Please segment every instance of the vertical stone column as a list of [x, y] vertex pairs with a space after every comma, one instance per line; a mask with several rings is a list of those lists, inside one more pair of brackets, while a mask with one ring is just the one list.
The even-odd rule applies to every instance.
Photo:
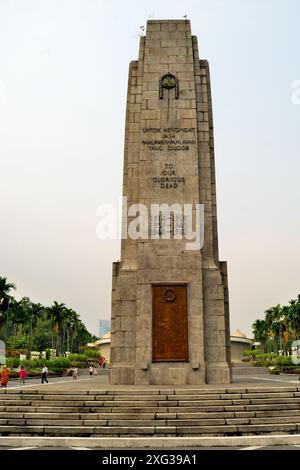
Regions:
[[[112, 306], [111, 359], [110, 384], [131, 384], [135, 383], [136, 343], [136, 314], [137, 292], [137, 255], [138, 241], [126, 238], [121, 241], [121, 261], [113, 264], [112, 297]], [[131, 61], [129, 68], [126, 113], [124, 152], [123, 187], [123, 195], [126, 199], [126, 207], [139, 201], [139, 178], [140, 166], [139, 162], [140, 144], [142, 73], [145, 37], [140, 39], [139, 61]]]
[[[148, 21], [145, 44], [141, 122], [140, 177], [140, 201], [148, 207], [150, 213], [151, 204], [194, 204], [199, 202], [198, 181], [197, 124], [194, 75], [193, 46], [189, 21]], [[185, 249], [185, 240], [151, 240], [139, 241], [138, 250], [138, 285], [137, 318], [136, 383], [203, 383], [205, 379], [203, 330], [201, 257], [200, 252], [190, 252]], [[158, 283], [184, 283], [188, 285], [189, 362], [185, 363], [174, 363], [170, 362], [152, 363], [152, 313], [151, 286]], [[164, 135], [174, 135], [173, 129], [193, 129], [188, 135], [196, 142], [187, 150], [175, 150], [174, 147], [165, 145], [162, 151], [151, 149], [151, 145], [145, 145], [143, 141], [159, 139]], [[176, 169], [176, 175], [184, 178], [185, 183], [171, 189], [162, 188], [159, 184], [153, 182], [153, 178], [162, 176], [164, 167], [169, 164]], [[163, 100], [159, 96], [160, 79], [167, 73], [171, 73], [179, 81], [179, 96], [176, 100], [175, 89], [165, 90]], [[178, 131], [173, 139], [184, 139], [184, 131]], [[160, 130], [156, 134], [151, 129]]]
[[212, 106], [209, 67], [207, 60], [199, 60], [197, 40], [194, 36], [195, 77], [197, 98], [199, 164], [199, 183], [200, 201], [204, 204], [205, 212], [205, 242], [202, 250], [203, 276], [203, 300], [205, 339], [206, 383], [230, 383], [230, 344], [228, 292], [226, 263], [220, 263], [218, 255], [218, 241], [216, 195], [213, 126]]

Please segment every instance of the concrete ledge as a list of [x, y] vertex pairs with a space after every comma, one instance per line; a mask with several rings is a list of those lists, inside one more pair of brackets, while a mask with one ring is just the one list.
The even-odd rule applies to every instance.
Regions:
[[300, 434], [295, 435], [284, 435], [250, 436], [218, 437], [182, 437], [175, 438], [171, 437], [135, 438], [114, 438], [108, 437], [94, 438], [72, 437], [0, 437], [0, 446], [13, 447], [65, 447], [81, 447], [105, 449], [177, 449], [220, 446], [229, 447], [271, 446], [282, 445], [300, 445]]

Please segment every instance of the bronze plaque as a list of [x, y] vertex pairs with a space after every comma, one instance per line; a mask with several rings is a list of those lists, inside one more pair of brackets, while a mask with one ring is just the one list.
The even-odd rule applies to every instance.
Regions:
[[152, 356], [154, 362], [163, 361], [188, 361], [188, 327], [187, 304], [187, 285], [152, 285], [153, 309], [153, 333]]

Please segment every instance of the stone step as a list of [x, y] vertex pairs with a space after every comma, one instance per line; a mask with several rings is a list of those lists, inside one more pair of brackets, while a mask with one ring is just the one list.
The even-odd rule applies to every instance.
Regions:
[[249, 376], [251, 375], [255, 376], [264, 375], [269, 373], [269, 371], [267, 367], [258, 367], [243, 365], [244, 366], [234, 367], [232, 372], [234, 377], [245, 375]]
[[244, 411], [230, 412], [212, 412], [176, 413], [168, 412], [162, 413], [158, 412], [148, 413], [120, 413], [114, 412], [104, 413], [91, 413], [87, 412], [81, 413], [58, 413], [54, 411], [50, 412], [32, 412], [8, 411], [0, 412], [0, 419], [29, 419], [70, 420], [85, 420], [89, 419], [98, 420], [103, 420], [107, 419], [112, 420], [146, 420], [153, 419], [157, 420], [168, 419], [183, 419], [187, 420], [216, 419], [245, 418], [284, 417], [298, 417], [300, 420], [300, 409], [293, 409], [289, 410]]
[[[258, 411], [254, 412], [255, 416], [258, 417], [263, 417], [282, 416], [288, 416], [293, 415], [291, 416], [300, 415], [300, 409], [294, 410], [287, 410], [283, 409], [285, 410], [272, 410]], [[248, 412], [247, 412], [245, 413], [250, 413]]]
[[249, 362], [232, 362], [231, 365], [233, 369], [241, 367], [250, 368], [248, 367], [252, 368], [250, 367], [254, 368], [253, 363]]
[[217, 401], [221, 403], [230, 402], [237, 402], [241, 400], [273, 400], [300, 399], [300, 391], [290, 391], [288, 392], [256, 393], [238, 394], [229, 394], [191, 395], [172, 395], [146, 396], [139, 396], [141, 397], [123, 395], [119, 396], [101, 395], [97, 396], [84, 396], [78, 395], [73, 397], [72, 395], [42, 395], [28, 394], [24, 395], [18, 394], [0, 395], [0, 404], [7, 403], [26, 403], [27, 401], [40, 403], [45, 402], [49, 403], [58, 402], [62, 402], [66, 404], [77, 404], [95, 402], [122, 403], [135, 403], [142, 404], [167, 402], [167, 401], [179, 403], [191, 403], [196, 402], [211, 405]]
[[264, 393], [258, 392], [260, 393], [253, 393], [241, 394], [241, 398], [250, 399], [264, 399], [283, 398], [300, 397], [300, 392], [296, 391], [291, 391], [293, 392], [280, 392]]
[[234, 425], [220, 426], [189, 426], [177, 427], [177, 436], [189, 436], [196, 435], [200, 436], [207, 435], [231, 435], [235, 434], [242, 435], [261, 434], [266, 433], [298, 433], [300, 429], [300, 424], [287, 424], [284, 423], [280, 424], [240, 425], [232, 426]]
[[178, 435], [209, 434], [220, 434], [218, 433], [231, 434], [236, 432], [236, 426], [207, 426], [193, 427], [189, 426], [177, 427], [154, 426], [140, 427], [118, 426], [108, 427], [96, 426], [98, 427], [79, 426], [75, 427], [53, 426], [15, 426], [0, 426], [0, 435], [44, 435], [48, 436], [55, 435], [71, 436], [98, 435], [106, 436], [121, 435], [127, 435], [131, 436], [138, 435], [150, 436], [156, 434]]
[[[28, 434], [33, 435], [37, 434], [42, 435], [62, 435], [66, 436], [77, 435], [91, 435], [95, 434], [108, 435], [147, 435], [153, 435], [155, 431], [155, 426], [143, 427], [116, 427], [99, 426], [95, 427], [81, 426], [72, 427], [66, 426], [20, 426], [14, 425], [10, 426], [0, 426], [0, 435], [16, 435]], [[172, 427], [168, 431], [172, 432]]]
[[77, 401], [106, 400], [111, 401], [115, 400], [120, 401], [124, 400], [127, 401], [181, 400], [206, 400], [239, 398], [255, 398], [276, 397], [300, 396], [300, 387], [295, 387], [291, 388], [278, 390], [274, 388], [274, 390], [240, 390], [240, 392], [227, 391], [226, 393], [203, 393], [202, 391], [197, 393], [189, 393], [190, 391], [171, 393], [149, 394], [131, 394], [127, 393], [120, 394], [94, 393], [86, 394], [69, 392], [67, 393], [60, 392], [44, 393], [34, 393], [34, 391], [14, 391], [9, 393], [5, 393], [0, 394], [0, 400], [18, 399], [47, 400], [51, 401], [56, 400], [70, 400]]
[[53, 412], [74, 413], [72, 412], [78, 413], [82, 412], [84, 413], [89, 411], [89, 407], [52, 407], [42, 406], [38, 407], [32, 406], [28, 405], [30, 406], [0, 406], [0, 411], [3, 412], [44, 412], [49, 413]]
[[[7, 419], [16, 418], [23, 419], [21, 418], [28, 419], [32, 418], [37, 419], [62, 419], [67, 420], [65, 419], [71, 420], [80, 419], [81, 416], [85, 416], [85, 414], [81, 415], [80, 413], [36, 413], [32, 412], [28, 413], [20, 412], [0, 412], [0, 419]], [[94, 414], [93, 415], [87, 414], [86, 414], [88, 416], [99, 416]]]
[[167, 425], [174, 426], [184, 425], [197, 426], [205, 425], [226, 424], [252, 424], [287, 423], [295, 423], [300, 424], [300, 417], [294, 416], [289, 416], [287, 417], [274, 417], [268, 418], [264, 417], [256, 418], [247, 417], [241, 418], [214, 419], [207, 419], [199, 420], [197, 419], [193, 420], [181, 419], [171, 420], [167, 420]]
[[104, 389], [96, 390], [69, 390], [60, 391], [48, 389], [39, 389], [35, 390], [31, 389], [0, 389], [0, 396], [19, 395], [24, 395], [47, 396], [56, 395], [63, 396], [68, 395], [74, 398], [77, 396], [87, 397], [104, 395], [111, 396], [126, 396], [141, 397], [142, 395], [147, 396], [186, 395], [199, 395], [204, 396], [226, 394], [245, 394], [252, 393], [252, 394], [261, 393], [266, 394], [280, 392], [300, 392], [300, 386], [292, 386], [287, 386], [257, 387], [240, 387], [205, 389], [180, 389], [140, 390], [108, 390]]
[[156, 435], [167, 436], [216, 436], [245, 435], [272, 433], [300, 433], [300, 423], [244, 424], [237, 424], [233, 425], [229, 424], [223, 425], [208, 425], [194, 426], [188, 425], [166, 426], [136, 426], [132, 427], [128, 426], [53, 426], [27, 425], [0, 425], [0, 435], [5, 436], [18, 436], [27, 435], [32, 436], [36, 435], [45, 436], [122, 436], [152, 436]]
[[17, 400], [11, 399], [9, 400], [0, 400], [0, 407], [18, 406], [19, 407], [26, 406], [45, 407], [45, 406], [70, 408], [79, 407], [119, 407], [131, 409], [161, 407], [200, 407], [204, 409], [215, 406], [230, 406], [241, 405], [245, 406], [250, 405], [285, 404], [295, 404], [300, 405], [300, 395], [299, 397], [283, 398], [276, 397], [268, 398], [236, 399], [222, 400], [224, 399], [214, 400], [201, 400], [177, 401], [173, 400], [151, 401], [142, 401], [138, 402], [132, 401], [102, 401], [98, 400], [88, 401], [75, 401], [69, 400], [54, 401]]
[[1, 411], [6, 413], [15, 412], [24, 413], [28, 412], [43, 413], [59, 413], [63, 412], [64, 414], [79, 413], [95, 413], [99, 414], [116, 413], [124, 413], [132, 416], [132, 414], [155, 413], [165, 413], [192, 414], [201, 412], [204, 413], [237, 413], [242, 412], [247, 413], [251, 412], [272, 411], [278, 411], [293, 410], [298, 413], [300, 409], [300, 403], [291, 404], [293, 403], [285, 404], [269, 403], [267, 404], [254, 404], [222, 406], [198, 407], [161, 407], [140, 407], [136, 408], [126, 407], [108, 407], [99, 405], [94, 407], [87, 406], [73, 407], [59, 407], [55, 406], [51, 407], [15, 406], [11, 406], [1, 407]]
[[283, 385], [275, 386], [261, 385], [243, 386], [196, 388], [163, 388], [157, 389], [145, 388], [145, 389], [133, 387], [134, 388], [127, 387], [123, 389], [105, 389], [105, 388], [89, 390], [89, 389], [78, 390], [74, 389], [70, 390], [56, 390], [46, 386], [41, 388], [0, 388], [0, 395], [19, 394], [25, 394], [48, 395], [56, 394], [65, 395], [98, 395], [131, 395], [138, 396], [136, 395], [183, 394], [209, 394], [232, 393], [253, 393], [260, 392], [265, 393], [287, 391], [300, 391], [300, 384], [296, 385]]
[[296, 423], [300, 425], [300, 416], [275, 416], [271, 417], [264, 417], [250, 418], [249, 423], [250, 424], [258, 424], [263, 423], [261, 424], [276, 423]]
[[56, 406], [36, 407], [28, 405], [24, 406], [6, 406], [0, 408], [1, 412], [47, 412], [51, 413], [56, 412], [73, 413], [125, 413], [129, 414], [150, 413], [196, 413], [200, 411], [205, 413], [214, 412], [249, 412], [273, 410], [291, 410], [300, 411], [300, 403], [280, 403], [280, 404], [271, 402], [266, 404], [251, 404], [239, 405], [217, 406], [192, 406], [186, 407], [174, 406], [162, 407], [164, 406], [152, 407], [140, 407], [104, 406], [100, 404], [97, 406], [90, 406], [68, 407]]
[[94, 428], [92, 427], [79, 426], [75, 427], [53, 426], [49, 426], [45, 427], [41, 426], [31, 426], [23, 425], [25, 426], [9, 425], [4, 426], [0, 426], [0, 435], [4, 436], [7, 435], [67, 435], [80, 435], [78, 436], [86, 435], [90, 435], [94, 434]]
[[281, 410], [294, 409], [299, 410], [300, 408], [300, 404], [295, 405], [295, 404], [290, 403], [284, 404], [270, 403], [268, 404], [257, 404], [245, 405], [245, 411], [250, 411], [257, 410], [255, 411], [268, 410]]
[[294, 423], [296, 424], [287, 424], [283, 423], [281, 424], [267, 424], [247, 425], [243, 425], [237, 426], [237, 431], [242, 434], [251, 433], [259, 434], [264, 433], [271, 433], [282, 432], [286, 433], [293, 432], [297, 432], [297, 434], [300, 430], [300, 424]]
[[[286, 435], [279, 433], [279, 435], [264, 433], [263, 435], [241, 436], [236, 436], [232, 435], [220, 440], [219, 436], [196, 436], [180, 437], [173, 435], [168, 438], [168, 449], [178, 450], [182, 453], [183, 449], [199, 448], [200, 449], [209, 448], [212, 450], [217, 446], [223, 445], [224, 449], [232, 448], [233, 446], [242, 447], [256, 446], [260, 447], [265, 446], [272, 446], [278, 448], [281, 446], [299, 446], [300, 442], [300, 435], [291, 433]], [[50, 446], [53, 448], [71, 448], [80, 450], [80, 448], [101, 449], [106, 452], [107, 449], [116, 450], [129, 448], [128, 438], [125, 436], [121, 437], [117, 436], [106, 437], [96, 436], [80, 437], [74, 436], [60, 437], [51, 436], [47, 437], [43, 436], [36, 436], [16, 437], [6, 436], [8, 437], [1, 437], [1, 447], [40, 447], [44, 448]], [[155, 436], [150, 439], [144, 436], [132, 437], [131, 435], [130, 443], [133, 449], [148, 449], [151, 453], [155, 452], [159, 449], [163, 451], [166, 447], [166, 439], [162, 439], [160, 434], [159, 436]]]
[[210, 419], [160, 419], [154, 419], [144, 420], [146, 419], [112, 420], [86, 419], [70, 420], [44, 419], [40, 418], [36, 419], [32, 418], [26, 419], [13, 418], [5, 419], [0, 418], [0, 425], [16, 426], [41, 426], [45, 427], [52, 426], [58, 426], [63, 427], [67, 426], [106, 427], [148, 427], [155, 426], [173, 427], [188, 426], [192, 427], [207, 426], [232, 425], [248, 424], [252, 425], [261, 424], [277, 424], [286, 423], [288, 424], [295, 423], [300, 425], [300, 418], [299, 417], [288, 416], [290, 417], [275, 417], [267, 418], [263, 417], [259, 418], [236, 418], [218, 419], [214, 418]]

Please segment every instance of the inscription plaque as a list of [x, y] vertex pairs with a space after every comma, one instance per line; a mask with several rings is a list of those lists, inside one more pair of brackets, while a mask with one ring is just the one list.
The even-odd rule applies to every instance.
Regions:
[[153, 347], [152, 356], [154, 362], [169, 361], [174, 361], [183, 362], [188, 361], [188, 330], [187, 307], [187, 285], [152, 285], [153, 305]]

